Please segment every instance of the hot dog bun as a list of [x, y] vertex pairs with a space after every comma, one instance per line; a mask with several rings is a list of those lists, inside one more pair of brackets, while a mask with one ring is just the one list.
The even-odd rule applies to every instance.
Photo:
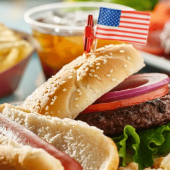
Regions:
[[144, 61], [141, 55], [132, 45], [124, 44], [118, 45], [110, 45], [96, 50], [95, 54], [90, 53], [86, 56], [84, 55], [79, 57], [70, 63], [64, 66], [58, 73], [37, 89], [26, 99], [22, 105], [23, 108], [31, 111], [39, 113], [43, 115], [48, 115], [57, 117], [62, 118], [70, 118], [74, 119], [77, 115], [90, 105], [97, 99], [105, 93], [109, 91], [129, 76], [138, 71], [144, 66]]
[[59, 160], [56, 159], [52, 156], [42, 149], [33, 148], [29, 146], [25, 146], [18, 143], [14, 140], [11, 138], [1, 135], [0, 136], [0, 170], [64, 170], [63, 166], [62, 165]]
[[117, 170], [119, 162], [119, 158], [117, 148], [114, 142], [109, 138], [104, 135], [102, 131], [94, 127], [92, 127], [83, 122], [69, 119], [61, 119], [56, 117], [44, 116], [37, 113], [29, 113], [29, 111], [24, 111], [20, 109], [10, 105], [6, 104], [5, 108], [4, 108], [2, 113], [9, 118], [14, 121], [22, 125], [39, 136], [40, 137], [56, 147], [58, 149], [64, 152], [78, 161], [82, 166], [84, 170], [90, 170], [88, 169], [99, 170]]

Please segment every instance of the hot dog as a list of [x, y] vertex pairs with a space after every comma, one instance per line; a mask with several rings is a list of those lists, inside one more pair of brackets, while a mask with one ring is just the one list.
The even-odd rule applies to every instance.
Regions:
[[0, 115], [0, 134], [7, 136], [10, 134], [10, 138], [12, 134], [12, 137], [16, 139], [18, 143], [20, 143], [24, 145], [29, 145], [32, 147], [37, 148], [41, 148], [43, 149], [54, 157], [60, 160], [65, 170], [83, 170], [83, 169], [79, 163], [72, 158], [57, 149], [53, 146], [48, 143], [33, 133], [22, 126], [12, 121], [6, 117], [1, 114]]
[[[11, 120], [16, 122], [23, 126], [34, 133], [54, 146], [79, 162], [83, 168], [83, 170], [117, 170], [118, 165], [119, 163], [119, 159], [116, 145], [113, 141], [104, 135], [102, 131], [81, 121], [77, 121], [69, 119], [61, 119], [56, 117], [44, 116], [40, 114], [36, 113], [32, 113], [27, 110], [23, 110], [19, 107], [12, 106], [8, 104], [5, 104], [5, 108], [3, 109], [2, 114], [7, 117]], [[74, 166], [73, 170], [76, 168]]]

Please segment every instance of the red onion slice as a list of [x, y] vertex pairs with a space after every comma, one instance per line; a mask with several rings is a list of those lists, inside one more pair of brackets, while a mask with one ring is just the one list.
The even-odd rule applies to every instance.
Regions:
[[115, 88], [98, 99], [95, 103], [103, 103], [115, 101], [121, 100], [138, 96], [156, 89], [170, 82], [170, 78], [165, 74], [157, 73], [148, 73], [144, 74], [139, 74], [131, 76], [124, 81]]

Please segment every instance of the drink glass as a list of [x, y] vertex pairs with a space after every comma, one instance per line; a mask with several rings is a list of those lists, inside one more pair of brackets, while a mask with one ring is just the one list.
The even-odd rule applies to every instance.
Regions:
[[[92, 14], [94, 18], [96, 25], [97, 21], [100, 7], [104, 7], [116, 9], [127, 10], [133, 10], [132, 8], [121, 5], [111, 3], [93, 2], [63, 2], [59, 3], [56, 3], [38, 6], [28, 10], [24, 16], [25, 21], [30, 24], [33, 34], [35, 41], [35, 43], [37, 50], [42, 66], [46, 79], [50, 78], [50, 77], [56, 73], [66, 64], [70, 62], [83, 53], [83, 34], [85, 26], [86, 20], [89, 14]], [[110, 44], [121, 43], [121, 42], [110, 40], [98, 40], [97, 47], [99, 47]]]

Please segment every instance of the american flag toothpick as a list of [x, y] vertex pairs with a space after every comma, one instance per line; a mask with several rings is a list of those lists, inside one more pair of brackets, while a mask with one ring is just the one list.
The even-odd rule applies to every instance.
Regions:
[[147, 41], [150, 19], [150, 13], [146, 12], [133, 11], [129, 11], [113, 9], [101, 7], [100, 9], [98, 21], [97, 25], [95, 39], [114, 40], [123, 41], [127, 42], [141, 44], [145, 45]]

